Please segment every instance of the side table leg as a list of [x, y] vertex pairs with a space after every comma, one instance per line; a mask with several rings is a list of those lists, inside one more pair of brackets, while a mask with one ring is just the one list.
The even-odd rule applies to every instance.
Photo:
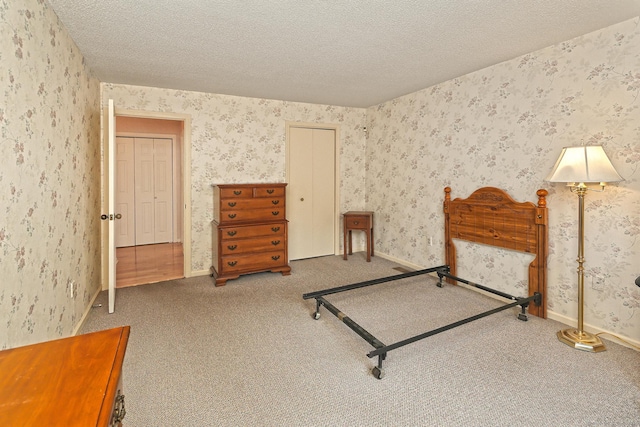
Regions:
[[371, 238], [371, 256], [374, 256], [374, 235], [373, 224], [370, 230]]
[[345, 219], [345, 224], [343, 228], [343, 260], [347, 260], [347, 232], [346, 221]]

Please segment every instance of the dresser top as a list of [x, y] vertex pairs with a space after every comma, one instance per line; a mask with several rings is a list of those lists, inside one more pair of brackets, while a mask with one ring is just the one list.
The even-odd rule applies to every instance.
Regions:
[[367, 216], [371, 216], [373, 215], [373, 211], [350, 211], [343, 214], [346, 216], [358, 215]]
[[288, 184], [286, 183], [236, 183], [234, 184], [214, 184], [211, 186], [216, 187], [222, 188], [241, 187], [268, 187], [281, 186], [285, 186]]
[[88, 426], [108, 425], [114, 400], [130, 330], [129, 326], [117, 328], [0, 351], [0, 425], [7, 426], [81, 425]]

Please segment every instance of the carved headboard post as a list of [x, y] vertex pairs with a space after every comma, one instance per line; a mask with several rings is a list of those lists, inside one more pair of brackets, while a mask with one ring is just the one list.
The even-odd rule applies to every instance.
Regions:
[[[450, 220], [450, 212], [449, 208], [451, 201], [451, 188], [446, 186], [444, 190], [445, 194], [445, 199], [443, 205], [445, 220], [445, 264], [449, 266], [451, 275], [456, 275], [456, 249], [451, 237]], [[447, 283], [456, 284], [456, 282], [452, 279], [446, 279]]]
[[529, 287], [530, 295], [537, 291], [543, 296], [541, 306], [530, 305], [528, 311], [532, 314], [542, 318], [547, 318], [546, 307], [547, 273], [548, 243], [548, 214], [546, 198], [548, 191], [544, 189], [539, 189], [536, 194], [538, 195], [538, 201], [535, 222], [537, 230], [537, 238], [536, 257], [529, 266]]

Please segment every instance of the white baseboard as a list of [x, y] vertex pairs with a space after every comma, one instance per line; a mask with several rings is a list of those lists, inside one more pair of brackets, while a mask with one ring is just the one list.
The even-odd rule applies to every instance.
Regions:
[[375, 251], [374, 256], [378, 256], [405, 266], [415, 270], [419, 270], [427, 268], [427, 267], [417, 265], [394, 257], [384, 253], [376, 252]]
[[72, 334], [73, 336], [77, 335], [87, 318], [90, 310], [91, 310], [94, 303], [96, 299], [102, 290], [100, 287], [99, 287], [90, 300], [90, 301], [85, 310], [80, 320], [74, 329]]
[[210, 275], [212, 271], [208, 270], [198, 270], [196, 271], [191, 271], [190, 276], [187, 277], [190, 277], [201, 276]]

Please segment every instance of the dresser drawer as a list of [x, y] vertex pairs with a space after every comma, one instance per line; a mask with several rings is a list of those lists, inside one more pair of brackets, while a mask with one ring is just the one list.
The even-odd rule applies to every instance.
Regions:
[[252, 209], [275, 208], [284, 208], [284, 198], [274, 197], [268, 198], [251, 198], [243, 199], [239, 198], [235, 199], [225, 199], [221, 200], [220, 207], [223, 216], [225, 211], [232, 210], [247, 210]]
[[276, 187], [256, 187], [254, 190], [254, 197], [258, 198], [281, 197], [285, 197], [285, 188], [281, 186]]
[[287, 263], [286, 259], [285, 250], [280, 251], [266, 252], [255, 254], [250, 254], [234, 256], [223, 256], [221, 259], [221, 274], [226, 274], [239, 272], [267, 270], [272, 268], [279, 267]]
[[261, 252], [281, 249], [286, 241], [280, 236], [276, 236], [272, 237], [261, 237], [246, 239], [227, 240], [221, 244], [221, 254], [223, 255], [239, 254]]
[[235, 222], [273, 221], [283, 220], [285, 217], [285, 212], [284, 208], [274, 207], [275, 208], [246, 210], [230, 210], [221, 212], [220, 217], [220, 223], [225, 224]]
[[365, 230], [371, 228], [370, 217], [365, 215], [361, 216], [353, 216], [351, 215], [345, 218], [347, 228], [352, 229], [361, 229]]
[[232, 199], [253, 198], [253, 188], [249, 187], [237, 186], [238, 187], [220, 188], [219, 191], [219, 199]]
[[261, 225], [239, 226], [235, 227], [231, 226], [220, 228], [221, 240], [233, 240], [264, 236], [285, 236], [286, 227], [286, 222], [280, 222], [278, 223], [274, 223]]

